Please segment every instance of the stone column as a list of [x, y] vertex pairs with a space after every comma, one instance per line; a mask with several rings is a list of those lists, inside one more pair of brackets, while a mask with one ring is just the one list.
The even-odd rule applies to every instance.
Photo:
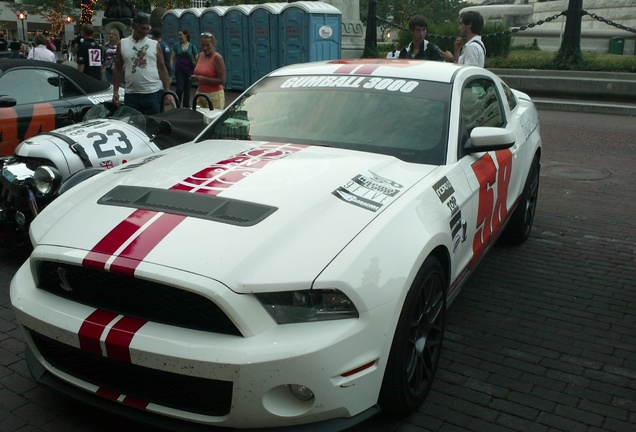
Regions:
[[360, 11], [359, 0], [323, 0], [324, 2], [338, 8], [342, 13], [342, 24], [341, 33], [342, 37], [341, 44], [341, 58], [360, 58], [364, 48], [364, 27], [360, 19]]

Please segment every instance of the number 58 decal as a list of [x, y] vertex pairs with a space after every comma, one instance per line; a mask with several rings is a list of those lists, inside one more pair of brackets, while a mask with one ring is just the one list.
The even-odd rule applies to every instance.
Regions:
[[[92, 132], [86, 135], [87, 138], [91, 138], [98, 137], [93, 143], [93, 147], [98, 157], [99, 158], [112, 157], [116, 155], [116, 151], [122, 154], [129, 154], [133, 150], [132, 145], [125, 133], [123, 131], [115, 129], [110, 129], [104, 134], [100, 132]], [[109, 142], [109, 136], [117, 136], [117, 141], [124, 144], [122, 145], [114, 145], [113, 149], [105, 148], [103, 146]]]
[[511, 177], [512, 165], [512, 154], [510, 150], [496, 151], [497, 167], [489, 152], [471, 165], [480, 185], [478, 210], [476, 224], [476, 231], [473, 243], [473, 252], [476, 257], [482, 254], [489, 243], [493, 235], [499, 231], [507, 215], [507, 205], [508, 189]]

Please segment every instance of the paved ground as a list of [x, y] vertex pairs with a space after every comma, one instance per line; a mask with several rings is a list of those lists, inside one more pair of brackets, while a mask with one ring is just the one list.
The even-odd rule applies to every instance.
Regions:
[[[541, 111], [544, 150], [539, 203], [534, 230], [528, 242], [519, 248], [495, 247], [449, 310], [442, 360], [431, 394], [417, 413], [403, 420], [377, 417], [355, 428], [355, 432], [472, 431], [497, 432], [503, 431], [636, 432], [636, 209], [636, 124], [632, 117]], [[8, 282], [24, 256], [0, 252], [0, 431], [140, 431], [142, 427], [74, 402], [32, 382], [23, 359], [24, 346], [8, 300]]]

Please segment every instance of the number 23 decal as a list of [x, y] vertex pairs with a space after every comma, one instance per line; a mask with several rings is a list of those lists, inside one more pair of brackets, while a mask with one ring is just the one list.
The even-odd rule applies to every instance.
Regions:
[[[490, 154], [486, 154], [471, 166], [480, 185], [479, 194], [479, 201], [475, 235], [473, 243], [473, 253], [477, 256], [483, 253], [493, 234], [499, 230], [507, 215], [507, 205], [508, 189], [512, 172], [512, 154], [509, 150], [495, 151], [498, 167], [495, 164]], [[495, 186], [496, 188], [496, 199], [495, 196]]]
[[[120, 130], [114, 129], [110, 129], [104, 134], [100, 132], [92, 132], [86, 135], [89, 138], [98, 137], [93, 143], [93, 147], [98, 157], [100, 158], [112, 157], [116, 155], [116, 151], [122, 154], [129, 154], [133, 150], [132, 145], [125, 133]], [[117, 140], [124, 145], [115, 145], [114, 149], [104, 148], [102, 147], [109, 142], [108, 136], [117, 136]]]

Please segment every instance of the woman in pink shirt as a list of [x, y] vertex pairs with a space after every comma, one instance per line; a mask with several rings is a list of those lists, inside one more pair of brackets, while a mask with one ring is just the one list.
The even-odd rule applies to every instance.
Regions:
[[[198, 56], [192, 79], [198, 81], [197, 93], [204, 93], [208, 95], [212, 101], [213, 109], [225, 109], [225, 101], [223, 88], [226, 78], [226, 71], [224, 61], [221, 55], [215, 51], [216, 40], [213, 34], [208, 32], [200, 34], [200, 46], [202, 51]], [[203, 107], [207, 107], [207, 101], [199, 97], [197, 104]]]

